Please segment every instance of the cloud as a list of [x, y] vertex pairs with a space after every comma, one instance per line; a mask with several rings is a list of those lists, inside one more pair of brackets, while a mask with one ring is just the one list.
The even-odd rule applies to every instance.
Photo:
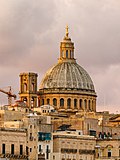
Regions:
[[[85, 68], [91, 76], [95, 84], [98, 95], [98, 106], [103, 106], [103, 95], [106, 95], [107, 102], [106, 105], [114, 105], [118, 106], [120, 102], [119, 101], [119, 83], [120, 77], [118, 76], [120, 71], [120, 55], [119, 57], [120, 45], [119, 43], [120, 39], [120, 34], [119, 30], [120, 26], [120, 9], [120, 2], [117, 0], [84, 0], [50, 0], [52, 1], [46, 0], [42, 1], [40, 0], [32, 1], [26, 0], [1, 0], [0, 3], [0, 71], [0, 80], [1, 78], [0, 86], [7, 86], [10, 80], [10, 84], [14, 86], [14, 82], [16, 82], [15, 89], [17, 93], [18, 87], [19, 78], [18, 76], [20, 72], [26, 71], [32, 71], [36, 72], [40, 75], [38, 80], [41, 80], [42, 76], [46, 71], [49, 68], [54, 64], [57, 63], [57, 59], [59, 56], [59, 43], [64, 36], [65, 29], [65, 25], [68, 24], [70, 29], [70, 36], [75, 44], [75, 57], [77, 58], [77, 62]], [[116, 79], [113, 77], [117, 77]]]
[[12, 0], [8, 0], [7, 2], [5, 1], [1, 1], [0, 9], [0, 11], [2, 7], [2, 17], [0, 25], [0, 64], [3, 65], [16, 65], [20, 65], [21, 61], [22, 61], [28, 58], [30, 50], [37, 43], [38, 39], [38, 37], [43, 36], [52, 26], [54, 22], [55, 17], [54, 14], [55, 10], [54, 3], [48, 1], [44, 1], [41, 6], [41, 2], [38, 0], [34, 3], [34, 1], [22, 0], [16, 0], [18, 1]]

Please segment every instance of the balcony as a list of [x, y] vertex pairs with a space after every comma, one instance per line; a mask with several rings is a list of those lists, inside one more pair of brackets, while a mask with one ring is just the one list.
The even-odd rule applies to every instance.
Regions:
[[61, 153], [71, 153], [76, 154], [77, 153], [77, 149], [71, 149], [65, 148], [61, 148]]
[[15, 154], [11, 154], [7, 153], [9, 154], [0, 154], [0, 158], [10, 158], [11, 160], [11, 158], [15, 159], [19, 159], [26, 160], [28, 159], [28, 156], [26, 155], [21, 155]]
[[89, 154], [94, 155], [95, 154], [95, 150], [84, 150], [80, 149], [79, 152], [79, 154]]
[[120, 160], [120, 156], [114, 156], [110, 157], [102, 156], [94, 159], [97, 160]]

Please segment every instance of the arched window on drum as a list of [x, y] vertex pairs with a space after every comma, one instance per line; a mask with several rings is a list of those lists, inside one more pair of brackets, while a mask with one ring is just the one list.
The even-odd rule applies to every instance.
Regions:
[[83, 109], [82, 104], [83, 102], [81, 98], [79, 101], [79, 105], [80, 109]]
[[64, 99], [62, 97], [60, 100], [60, 107], [64, 107]]
[[74, 99], [74, 107], [76, 110], [77, 106], [77, 99]]
[[71, 107], [71, 99], [69, 97], [67, 100], [67, 108], [70, 109]]
[[57, 106], [57, 99], [55, 97], [53, 100], [53, 105], [56, 106]]
[[87, 100], [85, 98], [84, 103], [84, 110], [88, 109], [87, 108]]

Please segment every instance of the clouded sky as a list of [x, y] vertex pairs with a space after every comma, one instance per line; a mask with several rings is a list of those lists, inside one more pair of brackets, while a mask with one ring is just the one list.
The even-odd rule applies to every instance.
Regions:
[[[0, 87], [7, 90], [6, 86], [12, 86], [14, 92], [19, 93], [19, 74], [22, 72], [26, 72], [30, 71], [38, 73], [39, 76], [38, 87], [39, 88], [40, 81], [47, 70], [56, 63], [59, 56], [59, 42], [64, 38], [66, 24], [68, 24], [70, 29], [70, 36], [75, 44], [75, 57], [80, 65], [88, 71], [94, 83], [98, 97], [97, 100], [97, 110], [108, 110], [111, 112], [120, 112], [120, 1], [118, 0], [43, 0], [0, 0]], [[5, 103], [7, 97], [0, 92], [0, 105]]]

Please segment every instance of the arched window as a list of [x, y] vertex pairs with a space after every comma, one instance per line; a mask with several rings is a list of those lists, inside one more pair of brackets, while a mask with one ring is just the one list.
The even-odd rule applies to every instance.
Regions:
[[89, 99], [88, 103], [88, 107], [90, 111], [91, 109], [91, 101]]
[[108, 157], [111, 157], [112, 156], [112, 152], [111, 148], [108, 148]]
[[27, 92], [27, 83], [24, 83], [24, 92]]
[[34, 90], [34, 83], [32, 83], [32, 88], [31, 88], [33, 92]]
[[64, 99], [62, 97], [60, 100], [60, 107], [64, 107]]
[[92, 109], [91, 107], [92, 111], [94, 107], [93, 106], [93, 99], [92, 102]]
[[53, 105], [56, 106], [57, 106], [57, 99], [55, 97], [53, 100]]
[[66, 50], [66, 58], [68, 58], [68, 50]]
[[82, 109], [82, 99], [80, 99], [79, 104], [80, 109]]
[[70, 49], [70, 58], [72, 58], [71, 51]]
[[87, 107], [87, 100], [84, 100], [84, 108], [86, 111]]
[[70, 109], [71, 107], [71, 99], [69, 99], [71, 98], [67, 99], [67, 108]]
[[42, 99], [42, 105], [44, 105], [44, 99]]
[[74, 108], [77, 108], [77, 99], [74, 99]]
[[34, 97], [32, 97], [31, 100], [31, 105], [33, 108], [34, 102]]
[[50, 99], [47, 99], [47, 103], [49, 106], [50, 102]]

